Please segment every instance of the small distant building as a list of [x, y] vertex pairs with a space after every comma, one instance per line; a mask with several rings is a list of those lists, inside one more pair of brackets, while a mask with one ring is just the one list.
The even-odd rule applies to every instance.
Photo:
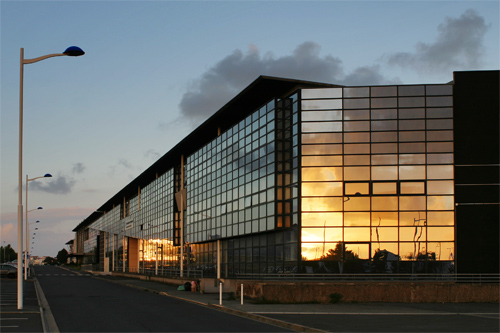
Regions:
[[233, 278], [247, 274], [318, 273], [499, 273], [499, 70], [455, 72], [452, 82], [441, 84], [387, 85], [381, 86], [345, 86], [262, 76], [258, 78], [162, 157], [74, 228], [76, 235], [70, 254], [82, 263], [92, 265], [95, 270], [160, 274], [189, 270], [202, 271], [205, 277]]

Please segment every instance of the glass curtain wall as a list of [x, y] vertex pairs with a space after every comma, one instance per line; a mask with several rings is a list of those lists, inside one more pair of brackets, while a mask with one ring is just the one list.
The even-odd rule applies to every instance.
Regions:
[[453, 272], [455, 247], [454, 240], [454, 194], [452, 85], [420, 85], [416, 86], [391, 86], [314, 89], [302, 90], [301, 113], [301, 181], [301, 251], [304, 270], [308, 272], [355, 273], [379, 273]]

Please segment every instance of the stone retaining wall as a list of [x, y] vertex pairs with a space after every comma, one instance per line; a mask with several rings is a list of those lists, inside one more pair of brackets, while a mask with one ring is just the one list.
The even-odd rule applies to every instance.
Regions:
[[244, 296], [256, 299], [263, 299], [267, 301], [283, 303], [306, 303], [313, 302], [326, 303], [330, 302], [330, 295], [336, 293], [342, 294], [342, 302], [403, 302], [408, 303], [431, 302], [478, 302], [499, 303], [499, 284], [477, 284], [426, 282], [413, 283], [401, 282], [380, 283], [376, 282], [347, 282], [341, 283], [337, 282], [327, 283], [296, 282], [292, 283], [278, 282], [267, 282], [245, 281], [236, 281], [235, 295], [240, 296], [240, 285], [244, 285]]

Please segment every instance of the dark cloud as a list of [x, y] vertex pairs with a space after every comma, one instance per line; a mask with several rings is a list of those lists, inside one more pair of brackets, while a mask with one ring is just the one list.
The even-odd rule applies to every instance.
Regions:
[[84, 164], [82, 163], [75, 163], [73, 166], [72, 172], [78, 174], [80, 174], [84, 172], [85, 168]]
[[72, 189], [76, 182], [74, 179], [65, 176], [61, 174], [57, 176], [53, 177], [49, 180], [37, 181], [33, 181], [29, 183], [29, 190], [35, 191], [39, 191], [54, 194], [65, 194], [70, 193]]
[[483, 40], [485, 34], [489, 27], [485, 22], [484, 18], [479, 15], [474, 10], [470, 9], [457, 18], [446, 18], [444, 22], [437, 27], [438, 31], [438, 35], [436, 39], [433, 43], [428, 43], [420, 42], [416, 44], [414, 52], [400, 52], [382, 57], [389, 65], [395, 65], [429, 73], [447, 73], [453, 70], [477, 69], [481, 64], [484, 49]]
[[260, 75], [264, 75], [329, 83], [343, 84], [347, 82], [351, 84], [380, 84], [390, 82], [384, 79], [377, 66], [367, 66], [356, 70], [356, 74], [345, 76], [342, 61], [332, 55], [320, 56], [321, 46], [314, 42], [309, 41], [301, 44], [295, 49], [291, 55], [276, 58], [270, 52], [262, 55], [257, 47], [252, 45], [246, 54], [239, 50], [235, 50], [232, 54], [224, 58], [202, 75], [200, 79], [193, 82], [189, 90], [184, 94], [179, 106], [183, 116], [194, 122], [198, 122], [210, 116]]
[[162, 155], [158, 152], [152, 149], [149, 149], [144, 155], [144, 157], [148, 159], [155, 160], [159, 159], [161, 156]]

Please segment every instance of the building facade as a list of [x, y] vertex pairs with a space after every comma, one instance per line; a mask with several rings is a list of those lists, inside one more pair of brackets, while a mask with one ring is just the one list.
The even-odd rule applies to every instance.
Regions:
[[198, 271], [206, 277], [230, 278], [250, 274], [322, 273], [341, 274], [385, 273], [498, 273], [499, 176], [499, 71], [454, 72], [454, 81], [446, 84], [373, 86], [350, 87], [261, 76], [171, 150], [77, 226], [74, 249], [83, 262], [103, 271], [121, 271], [168, 275], [188, 271]]

